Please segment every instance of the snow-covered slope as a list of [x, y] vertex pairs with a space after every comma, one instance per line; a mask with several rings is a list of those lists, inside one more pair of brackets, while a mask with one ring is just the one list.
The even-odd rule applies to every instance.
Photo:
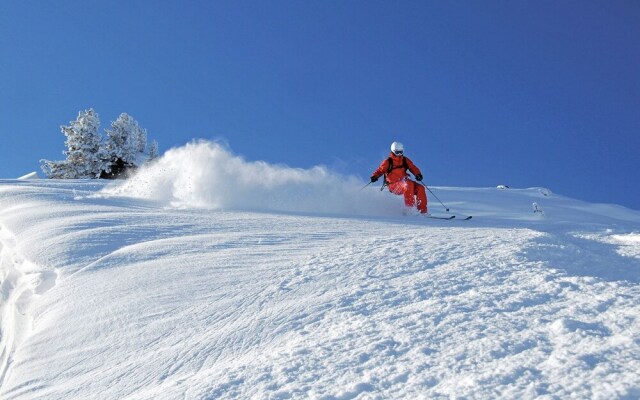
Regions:
[[[306, 170], [246, 162], [216, 145], [199, 143], [171, 151], [156, 164], [124, 184], [107, 185], [97, 181], [0, 180], [0, 270], [1, 286], [0, 397], [4, 399], [119, 399], [318, 398], [322, 399], [455, 398], [639, 398], [640, 390], [640, 212], [611, 205], [588, 204], [540, 189], [431, 188], [452, 212], [475, 215], [471, 221], [442, 221], [402, 215], [399, 197], [368, 188], [355, 178], [337, 176], [321, 168]], [[445, 210], [431, 197], [431, 212]], [[233, 164], [226, 172], [215, 166]], [[533, 202], [544, 212], [533, 213]]]

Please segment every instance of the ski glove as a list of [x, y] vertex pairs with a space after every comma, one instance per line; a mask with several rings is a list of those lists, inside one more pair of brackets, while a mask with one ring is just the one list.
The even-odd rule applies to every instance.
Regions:
[[415, 179], [418, 181], [422, 181], [423, 177], [422, 174], [419, 174], [415, 176]]
[[371, 177], [371, 183], [373, 183], [377, 181], [378, 179], [378, 177], [372, 176]]

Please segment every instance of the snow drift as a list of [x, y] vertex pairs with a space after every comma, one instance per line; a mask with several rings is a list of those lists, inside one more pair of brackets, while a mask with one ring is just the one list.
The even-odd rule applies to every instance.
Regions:
[[363, 185], [362, 180], [352, 176], [344, 176], [329, 171], [326, 167], [318, 166], [309, 169], [293, 168], [283, 165], [275, 165], [262, 161], [249, 162], [234, 154], [218, 142], [197, 141], [168, 151], [159, 159], [150, 165], [144, 167], [131, 178], [122, 183], [116, 183], [101, 192], [105, 195], [114, 195], [148, 199], [173, 207], [236, 210], [262, 210], [334, 214], [383, 215], [399, 211], [399, 203], [386, 193], [373, 193], [360, 190]]

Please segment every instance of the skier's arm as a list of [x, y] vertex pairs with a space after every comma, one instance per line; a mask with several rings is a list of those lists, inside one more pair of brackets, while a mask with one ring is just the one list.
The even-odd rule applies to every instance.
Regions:
[[410, 172], [415, 176], [416, 180], [421, 181], [423, 177], [420, 170], [410, 159], [405, 157]]
[[389, 160], [385, 159], [380, 165], [373, 173], [371, 177], [371, 181], [374, 182], [385, 173], [388, 169], [388, 164]]

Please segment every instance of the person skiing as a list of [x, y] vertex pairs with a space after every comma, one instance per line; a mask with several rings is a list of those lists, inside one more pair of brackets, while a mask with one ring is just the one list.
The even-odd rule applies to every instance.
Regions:
[[399, 195], [404, 195], [404, 202], [406, 207], [411, 208], [416, 207], [421, 214], [428, 214], [428, 201], [424, 186], [410, 179], [407, 170], [410, 171], [418, 182], [422, 181], [423, 177], [420, 170], [409, 158], [404, 156], [404, 148], [402, 143], [394, 141], [391, 145], [391, 152], [389, 157], [383, 161], [380, 165], [373, 173], [371, 177], [371, 183], [376, 182], [383, 174], [385, 178], [385, 185], [388, 186], [390, 192]]

